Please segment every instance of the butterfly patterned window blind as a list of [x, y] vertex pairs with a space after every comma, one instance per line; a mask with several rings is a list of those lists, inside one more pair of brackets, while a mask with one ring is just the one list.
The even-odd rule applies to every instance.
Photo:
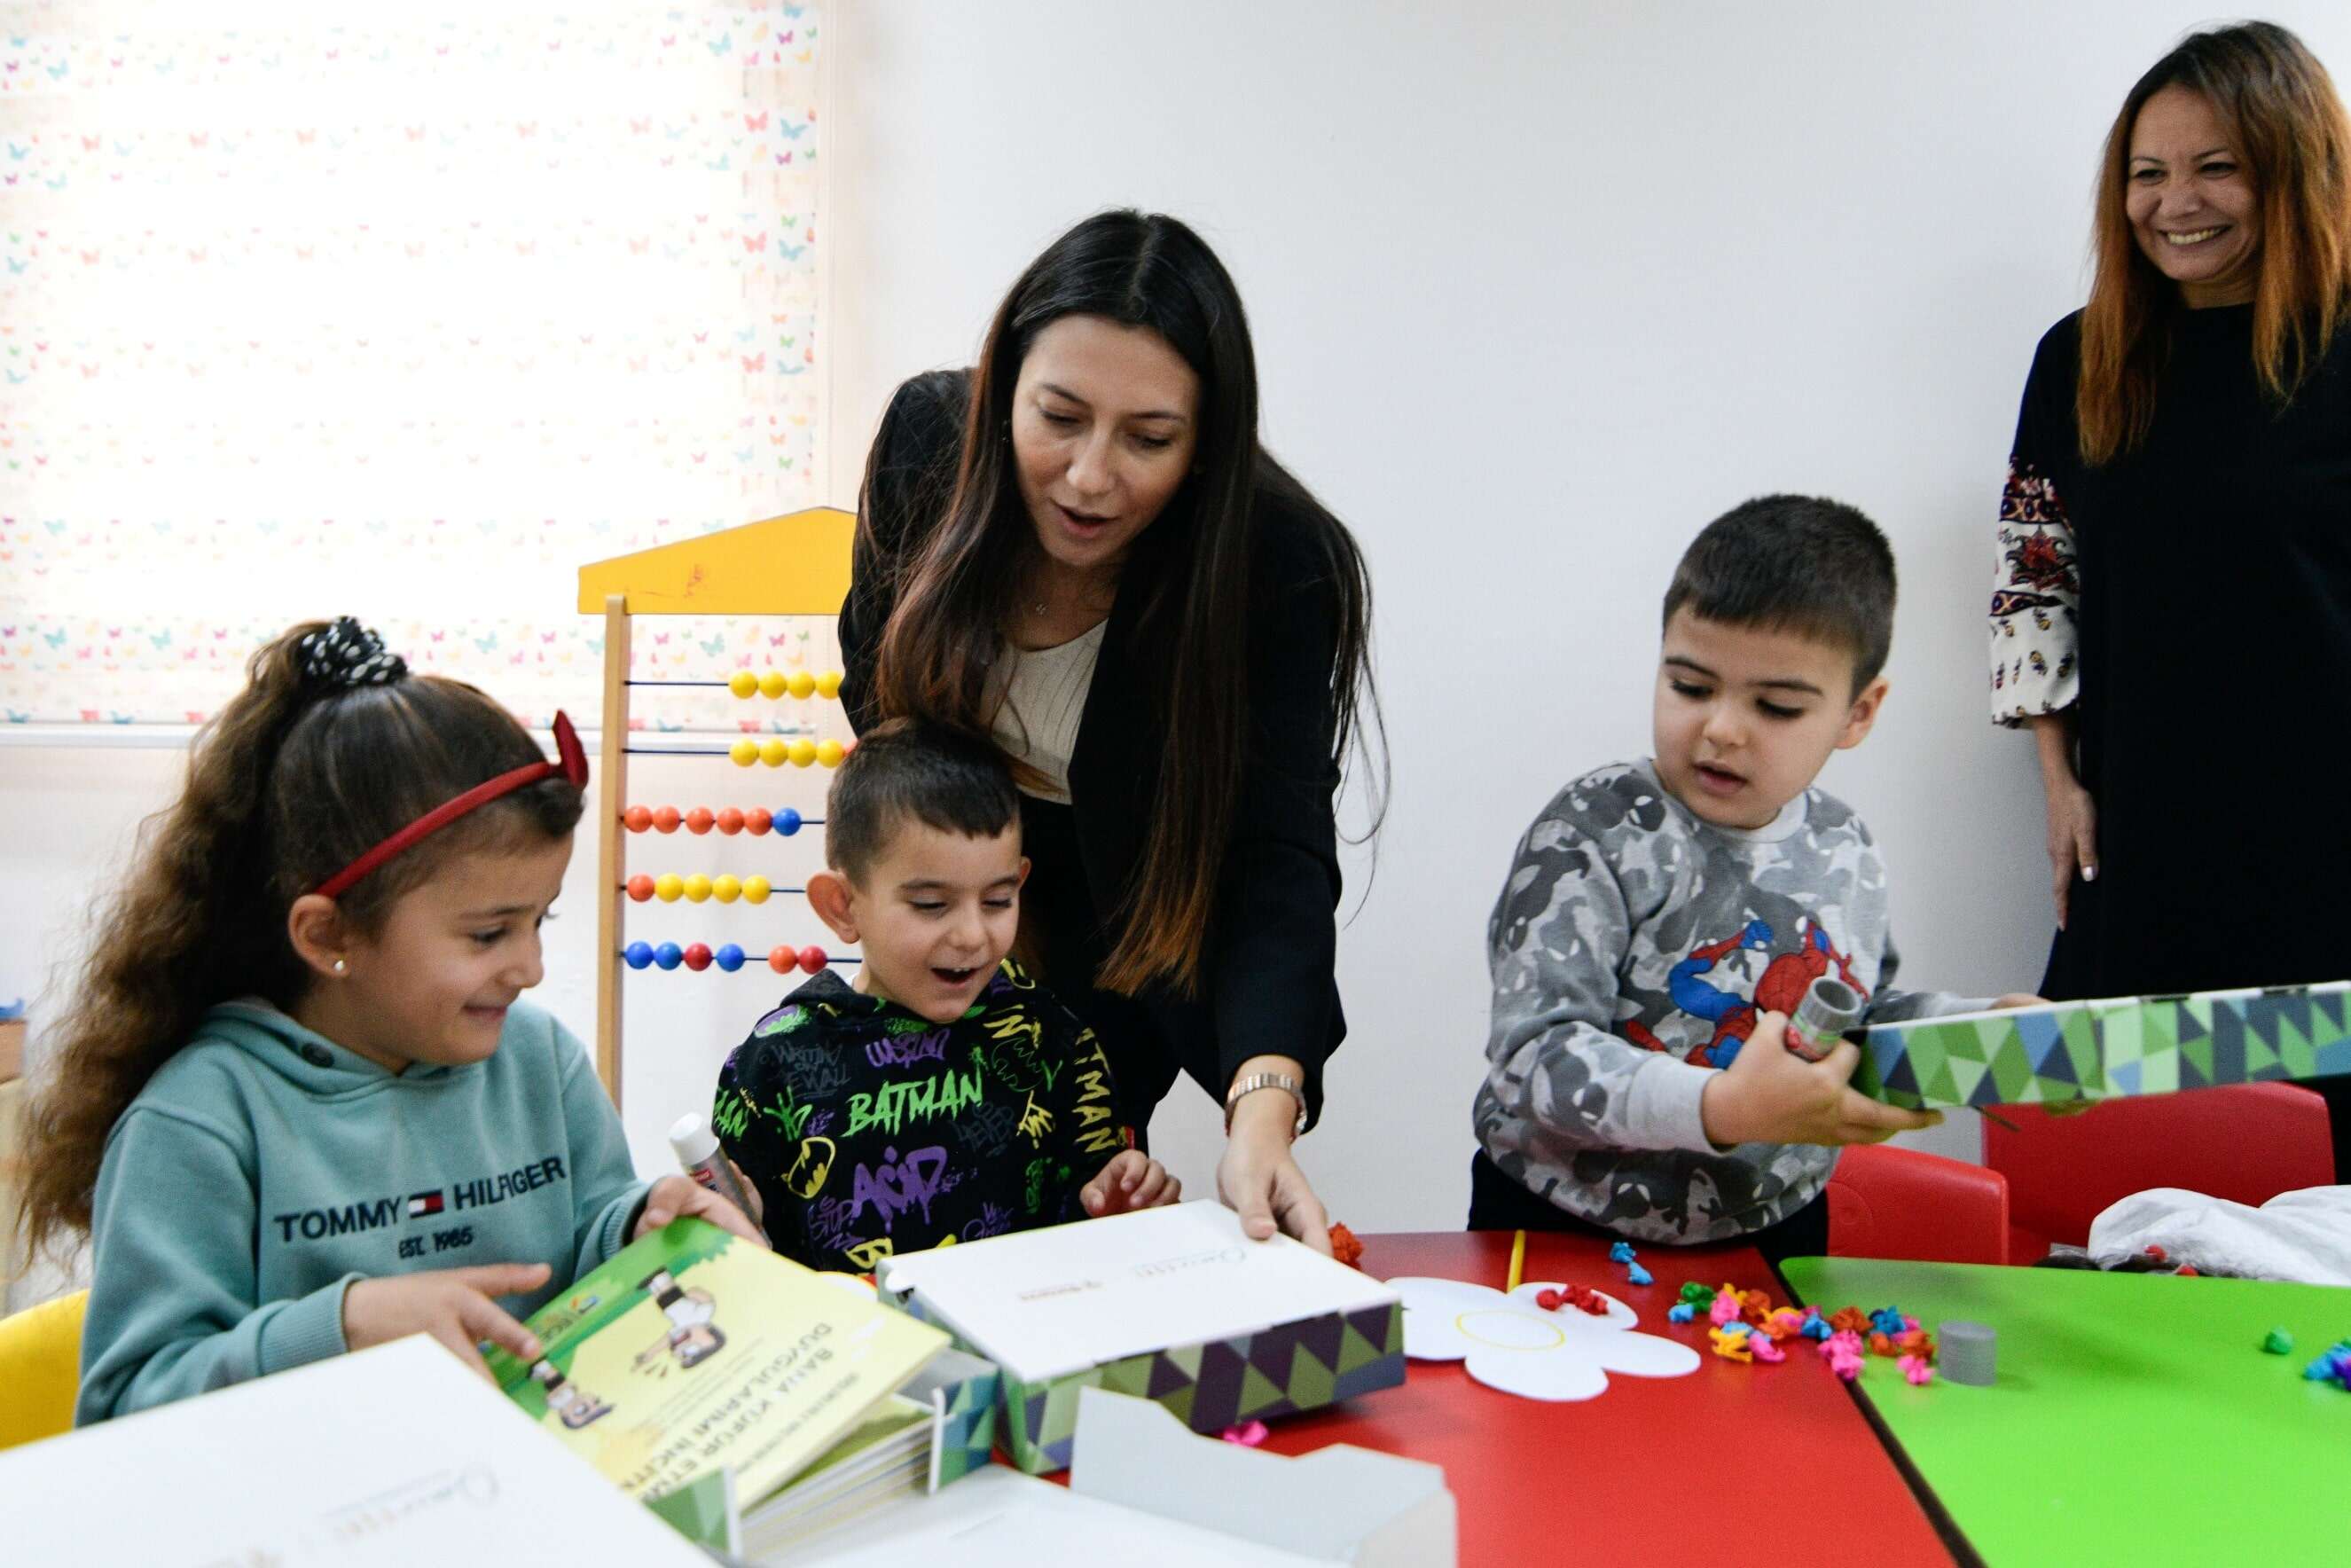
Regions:
[[[580, 564], [817, 503], [820, 5], [413, 0], [369, 6], [263, 0], [56, 0], [0, 5], [0, 139], [5, 139], [5, 277], [0, 277], [0, 702], [15, 725], [198, 723], [236, 689], [249, 652], [293, 621], [353, 612], [418, 666], [475, 681], [530, 721], [598, 709], [601, 624], [574, 611]], [[806, 660], [775, 622], [711, 621], [664, 625], [677, 645], [719, 669]]]

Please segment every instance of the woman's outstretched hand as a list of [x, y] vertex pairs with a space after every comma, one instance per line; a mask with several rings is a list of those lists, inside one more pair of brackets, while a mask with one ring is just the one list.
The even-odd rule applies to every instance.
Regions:
[[1332, 1251], [1328, 1232], [1329, 1216], [1295, 1158], [1290, 1140], [1297, 1103], [1288, 1092], [1269, 1089], [1245, 1095], [1235, 1106], [1227, 1149], [1216, 1170], [1218, 1197], [1238, 1214], [1244, 1233], [1254, 1239], [1268, 1239], [1280, 1231], [1327, 1255]]

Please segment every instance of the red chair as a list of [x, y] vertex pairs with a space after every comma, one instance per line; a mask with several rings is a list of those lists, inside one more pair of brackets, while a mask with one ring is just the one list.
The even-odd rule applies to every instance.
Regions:
[[2009, 1183], [2001, 1174], [1979, 1166], [1913, 1149], [1880, 1145], [1845, 1147], [1827, 1186], [1831, 1252], [1834, 1256], [1999, 1265], [2009, 1260], [2010, 1207]]
[[2156, 1187], [2177, 1187], [2256, 1207], [2283, 1192], [2334, 1182], [2334, 1160], [2327, 1104], [2316, 1092], [2287, 1083], [2257, 1083], [2113, 1099], [2071, 1117], [2053, 1117], [2033, 1106], [2002, 1106], [1997, 1113], [2016, 1124], [2014, 1132], [1986, 1119], [1983, 1127], [1985, 1165], [2007, 1176], [2011, 1194], [2010, 1262], [2027, 1265], [2045, 1256], [2053, 1243], [2085, 1245], [2094, 1218], [2122, 1197]]

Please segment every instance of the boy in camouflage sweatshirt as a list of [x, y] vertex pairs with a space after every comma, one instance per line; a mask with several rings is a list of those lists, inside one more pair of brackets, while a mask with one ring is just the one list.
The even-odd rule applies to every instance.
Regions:
[[1493, 997], [1487, 1079], [1476, 1100], [1471, 1228], [1583, 1229], [1677, 1244], [1743, 1239], [1772, 1259], [1826, 1251], [1825, 1186], [1841, 1145], [1876, 1141], [1940, 1120], [1870, 1100], [1847, 1085], [1858, 1051], [1846, 1042], [1815, 1063], [1786, 1049], [1785, 1020], [1814, 977], [1832, 973], [1869, 998], [1869, 1018], [1885, 1020], [2017, 1004], [1896, 991], [1884, 868], [1871, 834], [1849, 806], [1810, 786], [1832, 752], [1860, 744], [1883, 705], [1896, 591], [1893, 554], [1867, 517], [1834, 502], [1785, 496], [1750, 501], [1708, 526], [1687, 551], [1667, 594], [1650, 760], [1604, 767], [1572, 782], [1548, 804], [1523, 838], [1489, 925]]

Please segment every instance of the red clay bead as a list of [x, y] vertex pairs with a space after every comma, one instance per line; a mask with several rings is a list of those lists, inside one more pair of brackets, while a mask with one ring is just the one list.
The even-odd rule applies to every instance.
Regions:
[[705, 944], [697, 942], [687, 946], [683, 955], [684, 966], [691, 970], [698, 972], [707, 969], [713, 961], [713, 951]]
[[652, 814], [652, 823], [655, 830], [663, 833], [672, 833], [676, 831], [682, 821], [681, 815], [674, 807], [664, 805], [655, 810]]
[[649, 809], [642, 805], [629, 806], [623, 815], [624, 825], [629, 831], [640, 833], [646, 831], [652, 824], [652, 814]]
[[648, 874], [639, 873], [629, 878], [626, 883], [627, 895], [633, 901], [641, 903], [649, 901], [654, 895], [654, 879]]
[[723, 834], [731, 835], [739, 833], [745, 825], [745, 815], [739, 809], [729, 807], [719, 810], [716, 816], [716, 826]]

